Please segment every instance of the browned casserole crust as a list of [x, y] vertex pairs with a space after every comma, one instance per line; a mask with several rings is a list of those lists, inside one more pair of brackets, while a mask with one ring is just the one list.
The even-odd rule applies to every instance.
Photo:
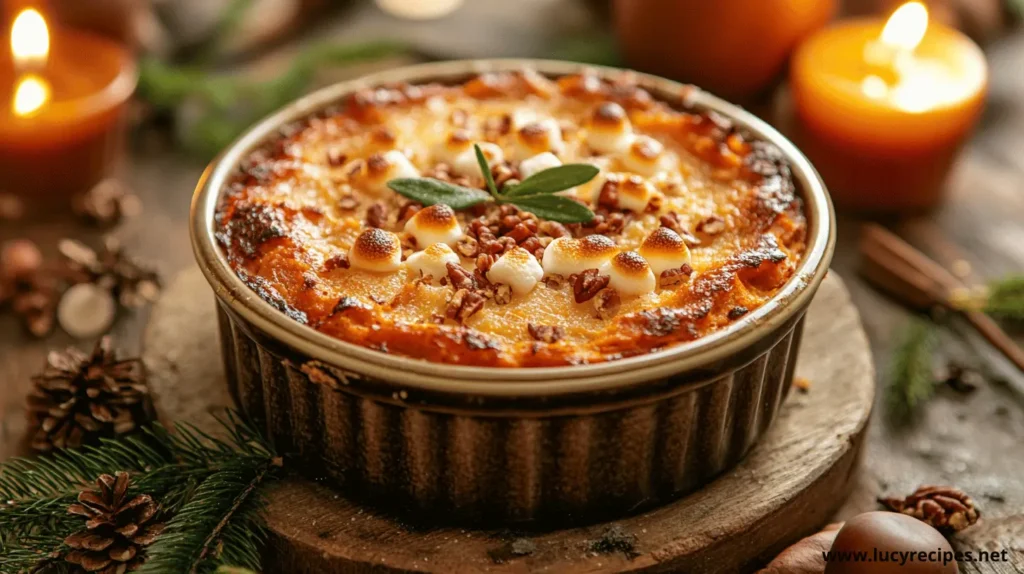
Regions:
[[[340, 106], [285, 129], [279, 138], [249, 156], [223, 195], [217, 211], [217, 238], [236, 274], [262, 298], [293, 319], [342, 340], [391, 353], [451, 364], [508, 367], [554, 366], [604, 361], [653, 352], [713, 332], [766, 303], [792, 275], [804, 252], [807, 226], [789, 169], [778, 150], [763, 141], [749, 141], [722, 116], [677, 110], [653, 98], [626, 74], [612, 81], [585, 74], [551, 80], [528, 71], [480, 75], [460, 85], [395, 85], [355, 93]], [[483, 204], [457, 213], [444, 206], [424, 208], [387, 188], [388, 179], [420, 175], [482, 189], [486, 186], [472, 152], [472, 143], [482, 143], [499, 186], [558, 163], [593, 163], [602, 169], [597, 179], [563, 193], [589, 205], [597, 215], [590, 223], [562, 225], [506, 205]]]

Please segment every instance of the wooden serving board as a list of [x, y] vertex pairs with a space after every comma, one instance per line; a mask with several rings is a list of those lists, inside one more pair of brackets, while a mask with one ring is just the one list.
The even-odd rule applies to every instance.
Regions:
[[[444, 573], [495, 572], [732, 572], [750, 570], [792, 542], [826, 523], [851, 490], [874, 394], [873, 369], [868, 344], [842, 281], [833, 275], [827, 278], [809, 311], [798, 374], [811, 382], [810, 392], [793, 391], [774, 426], [741, 464], [704, 488], [666, 506], [614, 522], [554, 531], [479, 531], [466, 529], [413, 527], [347, 499], [327, 486], [299, 478], [289, 478], [270, 491], [268, 513], [271, 541], [267, 554], [267, 573], [435, 572]], [[163, 419], [188, 422], [216, 431], [210, 412], [231, 404], [222, 375], [212, 294], [199, 271], [193, 268], [176, 277], [154, 309], [144, 343], [144, 355]]]

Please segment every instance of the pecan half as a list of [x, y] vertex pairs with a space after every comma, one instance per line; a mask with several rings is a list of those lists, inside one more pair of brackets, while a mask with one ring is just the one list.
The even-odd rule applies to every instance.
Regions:
[[324, 271], [327, 272], [336, 269], [348, 269], [350, 265], [347, 253], [338, 253], [326, 260], [324, 264]]
[[889, 498], [880, 498], [879, 502], [888, 509], [914, 517], [947, 534], [962, 530], [972, 525], [978, 520], [980, 513], [974, 504], [972, 498], [957, 488], [945, 486], [921, 486], [912, 494], [904, 498], [893, 497]]
[[582, 303], [591, 299], [607, 286], [610, 281], [610, 277], [600, 275], [597, 269], [588, 269], [573, 277], [573, 292], [576, 303]]
[[555, 343], [563, 338], [565, 333], [563, 328], [559, 326], [541, 325], [535, 325], [532, 323], [528, 323], [528, 331], [532, 338], [538, 341], [548, 343]]

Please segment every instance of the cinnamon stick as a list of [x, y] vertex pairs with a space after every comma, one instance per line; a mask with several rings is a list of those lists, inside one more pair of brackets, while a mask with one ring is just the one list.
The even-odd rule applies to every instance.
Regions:
[[964, 309], [952, 302], [951, 294], [967, 287], [956, 276], [888, 230], [876, 224], [866, 224], [862, 229], [860, 249], [863, 257], [861, 268], [862, 275], [875, 286], [906, 305], [922, 310], [938, 306], [962, 315], [971, 326], [1020, 370], [1024, 372], [1024, 351], [1001, 328], [993, 319], [981, 311]]

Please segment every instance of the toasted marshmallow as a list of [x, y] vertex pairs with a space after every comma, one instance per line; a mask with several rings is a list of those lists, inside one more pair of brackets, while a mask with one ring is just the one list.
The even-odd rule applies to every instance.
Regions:
[[564, 237], [555, 239], [545, 248], [543, 258], [543, 269], [548, 274], [556, 274], [566, 276], [581, 272], [587, 269], [598, 268], [613, 257], [618, 251], [614, 241], [602, 235], [591, 235], [580, 239], [576, 239]]
[[396, 150], [391, 150], [382, 154], [378, 153], [372, 155], [367, 159], [364, 184], [367, 191], [378, 194], [388, 190], [387, 183], [390, 179], [403, 178], [415, 178], [420, 176], [420, 172], [416, 168], [404, 154]]
[[389, 272], [397, 270], [401, 264], [402, 249], [400, 240], [394, 233], [376, 228], [368, 228], [358, 236], [349, 253], [349, 262], [352, 267], [375, 272]]
[[651, 183], [636, 175], [627, 175], [618, 179], [617, 184], [617, 203], [619, 208], [636, 212], [640, 212], [644, 211], [656, 191], [654, 187]]
[[[452, 166], [454, 172], [459, 175], [469, 177], [482, 177], [480, 167], [475, 154], [475, 151], [470, 144], [467, 150], [463, 152], [453, 161]], [[490, 167], [495, 165], [504, 161], [504, 154], [502, 148], [496, 144], [489, 142], [477, 142]]]
[[564, 148], [561, 130], [557, 121], [551, 118], [547, 118], [526, 125], [516, 131], [514, 138], [513, 150], [516, 158], [523, 159], [545, 152], [560, 153]]
[[442, 243], [450, 245], [454, 245], [463, 234], [454, 211], [449, 206], [442, 204], [436, 204], [417, 211], [406, 223], [405, 230], [414, 237], [418, 246], [429, 246], [436, 243]]
[[533, 255], [522, 247], [517, 247], [510, 250], [497, 259], [487, 272], [487, 279], [493, 283], [509, 284], [514, 294], [525, 294], [530, 292], [544, 276], [544, 270]]
[[625, 152], [630, 146], [634, 139], [632, 127], [625, 110], [618, 104], [613, 102], [606, 102], [595, 109], [589, 121], [586, 142], [589, 147], [598, 153], [609, 154]]
[[648, 136], [636, 136], [629, 148], [622, 156], [623, 165], [631, 171], [644, 176], [654, 176], [668, 167], [669, 158], [662, 143], [655, 139]]
[[468, 151], [472, 155], [472, 141], [468, 132], [464, 130], [453, 130], [445, 139], [434, 147], [434, 157], [437, 162], [442, 162], [450, 164], [454, 164], [460, 157]]
[[610, 276], [609, 287], [613, 288], [622, 296], [640, 295], [654, 291], [656, 284], [656, 279], [649, 264], [639, 253], [632, 251], [625, 251], [616, 255], [599, 269], [599, 274]]
[[690, 262], [690, 250], [682, 237], [674, 231], [665, 227], [660, 227], [654, 231], [645, 239], [638, 252], [647, 261], [655, 275], [659, 276], [665, 270], [678, 268]]
[[510, 116], [510, 130], [517, 131], [529, 124], [538, 121], [540, 118], [535, 110], [528, 108], [514, 110]]
[[435, 283], [447, 275], [447, 263], [460, 264], [460, 257], [445, 243], [434, 243], [425, 249], [414, 253], [407, 258], [405, 263], [409, 270], [415, 275], [426, 277], [430, 275]]
[[523, 180], [539, 172], [555, 167], [561, 166], [562, 162], [553, 154], [549, 152], [544, 152], [524, 160], [520, 163], [519, 168], [520, 175]]

